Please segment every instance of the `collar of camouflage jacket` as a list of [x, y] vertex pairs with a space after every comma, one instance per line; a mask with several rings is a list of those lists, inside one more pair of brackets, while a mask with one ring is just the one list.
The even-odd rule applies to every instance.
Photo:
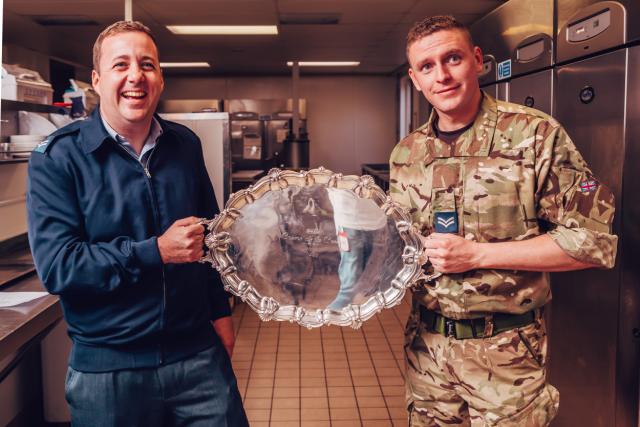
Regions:
[[435, 134], [433, 124], [437, 115], [434, 108], [427, 122], [420, 128], [416, 131], [421, 133], [426, 137], [424, 141], [427, 146], [427, 153], [431, 153], [435, 158], [488, 156], [496, 127], [498, 113], [496, 100], [483, 91], [482, 101], [473, 125], [459, 137], [455, 144], [449, 144], [437, 138]]

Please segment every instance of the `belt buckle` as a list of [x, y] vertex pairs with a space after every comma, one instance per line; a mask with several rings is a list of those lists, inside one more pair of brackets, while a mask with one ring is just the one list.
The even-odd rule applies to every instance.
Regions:
[[456, 335], [455, 320], [451, 319], [445, 319], [445, 336], [448, 337], [452, 337], [457, 339]]

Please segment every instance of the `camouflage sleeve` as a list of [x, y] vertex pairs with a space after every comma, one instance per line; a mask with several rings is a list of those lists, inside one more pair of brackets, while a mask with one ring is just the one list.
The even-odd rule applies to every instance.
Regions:
[[389, 194], [391, 198], [402, 206], [407, 209], [411, 209], [411, 202], [409, 194], [406, 187], [407, 182], [403, 182], [403, 173], [409, 158], [410, 150], [400, 144], [398, 144], [391, 153], [389, 162], [390, 170], [390, 177]]
[[556, 123], [545, 121], [538, 125], [536, 150], [537, 208], [537, 217], [551, 224], [550, 237], [570, 256], [580, 261], [611, 269], [615, 262], [617, 243], [617, 236], [611, 233], [615, 205], [613, 193], [594, 176], [572, 141], [562, 127]]

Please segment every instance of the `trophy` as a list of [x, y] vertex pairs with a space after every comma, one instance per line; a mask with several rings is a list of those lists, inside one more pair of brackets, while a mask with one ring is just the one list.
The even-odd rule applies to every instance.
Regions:
[[200, 262], [208, 262], [219, 271], [226, 290], [246, 302], [264, 320], [288, 320], [309, 328], [332, 324], [357, 328], [376, 313], [400, 303], [407, 288], [423, 281], [430, 281], [440, 274], [435, 272], [426, 273], [419, 261], [423, 248], [417, 232], [412, 226], [409, 214], [378, 187], [370, 176], [341, 175], [321, 167], [307, 171], [273, 170], [251, 187], [232, 194], [223, 211], [211, 220], [204, 219], [206, 252]]

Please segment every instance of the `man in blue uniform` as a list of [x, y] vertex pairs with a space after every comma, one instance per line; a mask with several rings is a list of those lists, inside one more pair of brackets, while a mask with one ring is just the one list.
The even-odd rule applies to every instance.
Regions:
[[117, 22], [101, 32], [94, 45], [92, 82], [101, 102], [90, 118], [58, 130], [36, 148], [30, 159], [27, 201], [30, 242], [39, 276], [50, 293], [59, 295], [73, 343], [65, 389], [74, 426], [164, 425], [248, 426], [230, 361], [234, 338], [228, 301], [217, 272], [197, 261], [203, 254], [203, 229], [197, 217], [213, 217], [217, 212], [216, 199], [205, 167], [199, 138], [184, 126], [162, 120], [154, 114], [164, 84], [155, 43], [148, 28], [137, 22]]

